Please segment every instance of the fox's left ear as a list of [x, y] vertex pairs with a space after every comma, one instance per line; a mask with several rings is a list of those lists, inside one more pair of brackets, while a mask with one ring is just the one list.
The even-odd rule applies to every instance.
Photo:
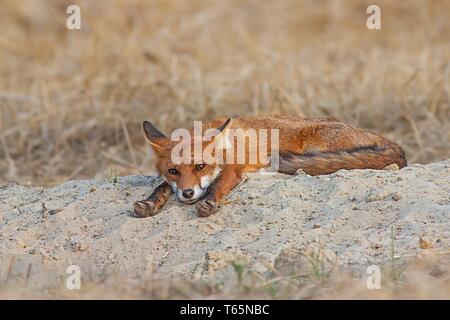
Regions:
[[232, 123], [232, 119], [230, 118], [225, 121], [223, 125], [216, 129], [220, 132], [212, 138], [216, 144], [216, 147], [218, 150], [223, 149], [227, 149], [231, 147], [231, 141], [229, 135], [229, 129]]
[[229, 128], [232, 122], [232, 119], [230, 118], [226, 120], [224, 124], [220, 127], [218, 129], [221, 133], [224, 132], [225, 129]]
[[143, 124], [143, 129], [145, 133], [146, 136], [150, 142], [153, 148], [156, 152], [161, 152], [165, 150], [168, 145], [170, 141], [166, 136], [157, 129], [148, 121], [144, 121]]

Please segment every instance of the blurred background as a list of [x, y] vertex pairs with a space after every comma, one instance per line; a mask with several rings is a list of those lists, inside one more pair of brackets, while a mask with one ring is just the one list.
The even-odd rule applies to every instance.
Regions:
[[[193, 120], [205, 120], [218, 116], [229, 116], [267, 114], [316, 117], [331, 116], [382, 134], [399, 143], [405, 150], [410, 163], [427, 163], [450, 157], [450, 1], [409, 0], [405, 1], [287, 0], [228, 0], [220, 1], [200, 0], [166, 1], [122, 0], [69, 1], [53, 0], [0, 0], [0, 186], [14, 180], [22, 184], [49, 186], [71, 179], [107, 178], [113, 175], [152, 173], [152, 154], [141, 130], [142, 120], [150, 120], [166, 134], [176, 127], [190, 127]], [[81, 30], [66, 29], [66, 7], [77, 3], [81, 8]], [[381, 7], [382, 30], [368, 30], [366, 7], [374, 3]]]

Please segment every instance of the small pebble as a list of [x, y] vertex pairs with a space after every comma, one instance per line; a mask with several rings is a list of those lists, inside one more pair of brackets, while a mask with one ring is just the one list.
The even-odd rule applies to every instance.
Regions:
[[402, 197], [400, 193], [396, 192], [392, 195], [392, 199], [395, 201], [399, 201]]
[[419, 245], [421, 249], [428, 249], [433, 248], [433, 246], [431, 240], [425, 237], [420, 237], [419, 240]]
[[391, 194], [391, 192], [389, 190], [385, 189], [373, 189], [369, 194], [367, 198], [367, 202], [371, 202], [383, 200], [390, 196]]

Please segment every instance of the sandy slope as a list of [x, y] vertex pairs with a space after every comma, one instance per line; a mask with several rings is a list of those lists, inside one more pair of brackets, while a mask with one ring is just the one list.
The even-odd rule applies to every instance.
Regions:
[[[421, 251], [418, 238], [426, 237], [436, 250], [448, 250], [450, 246], [450, 160], [423, 166], [416, 165], [397, 171], [378, 171], [366, 170], [342, 171], [328, 176], [312, 177], [307, 175], [287, 176], [254, 176], [236, 188], [218, 214], [207, 218], [197, 218], [194, 206], [184, 205], [172, 199], [158, 216], [141, 219], [132, 217], [132, 205], [134, 201], [143, 199], [160, 180], [154, 177], [131, 176], [119, 178], [117, 183], [97, 180], [71, 181], [47, 190], [11, 185], [0, 189], [0, 281], [27, 278], [28, 285], [35, 288], [61, 287], [68, 264], [75, 264], [81, 267], [84, 279], [99, 280], [113, 274], [130, 278], [137, 276], [162, 277], [173, 275], [226, 283], [234, 273], [229, 261], [245, 261], [249, 269], [266, 278], [271, 272], [293, 273], [299, 272], [295, 257], [299, 252], [305, 254], [321, 246], [329, 262], [337, 259], [338, 265], [363, 274], [369, 264], [381, 264], [389, 259], [393, 242], [398, 255], [413, 255]], [[394, 226], [394, 241], [391, 236], [391, 226]]]

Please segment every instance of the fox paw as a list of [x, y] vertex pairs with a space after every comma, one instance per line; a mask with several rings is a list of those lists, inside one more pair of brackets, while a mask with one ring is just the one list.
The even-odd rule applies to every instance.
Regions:
[[198, 214], [201, 217], [207, 217], [217, 212], [219, 209], [218, 203], [213, 200], [204, 200], [200, 202], [199, 202], [196, 207]]
[[134, 203], [134, 212], [136, 217], [142, 218], [156, 215], [157, 212], [155, 204], [153, 202], [144, 200], [145, 201], [139, 201]]

